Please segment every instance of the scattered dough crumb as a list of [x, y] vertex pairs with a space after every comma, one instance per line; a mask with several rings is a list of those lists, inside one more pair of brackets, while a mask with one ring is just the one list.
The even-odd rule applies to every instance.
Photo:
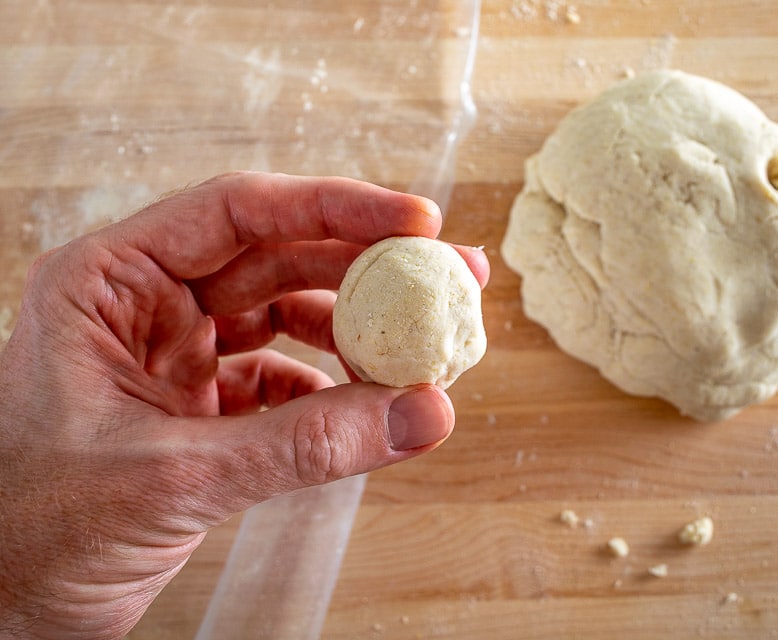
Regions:
[[607, 548], [614, 557], [623, 558], [628, 556], [630, 550], [627, 542], [622, 537], [614, 537], [609, 540], [607, 544]]
[[572, 528], [577, 527], [580, 521], [579, 517], [573, 510], [569, 509], [564, 509], [560, 514], [560, 521], [565, 524]]
[[678, 535], [678, 539], [682, 544], [698, 546], [706, 545], [712, 540], [714, 526], [711, 517], [705, 516], [685, 525]]
[[581, 18], [575, 6], [569, 5], [566, 10], [565, 18], [568, 23], [577, 25], [581, 23]]
[[723, 601], [724, 604], [734, 604], [740, 602], [740, 596], [735, 592], [729, 592], [725, 597]]
[[21, 226], [21, 236], [23, 241], [29, 241], [33, 239], [35, 234], [35, 228], [34, 224], [28, 221], [29, 222], [24, 222]]
[[667, 577], [668, 573], [668, 565], [663, 563], [664, 564], [659, 564], [649, 568], [648, 573], [653, 576], [658, 578], [662, 578]]

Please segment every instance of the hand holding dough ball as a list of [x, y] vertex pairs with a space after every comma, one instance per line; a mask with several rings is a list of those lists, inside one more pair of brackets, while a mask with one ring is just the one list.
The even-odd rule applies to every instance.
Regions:
[[451, 246], [441, 241], [420, 237], [394, 237], [382, 241], [365, 250], [351, 266], [343, 280], [333, 313], [333, 332], [336, 345], [343, 358], [360, 378], [386, 385], [400, 387], [423, 383], [432, 383], [446, 389], [459, 375], [476, 364], [486, 352], [486, 338], [482, 319], [480, 286], [464, 260]]
[[526, 184], [513, 207], [502, 250], [506, 263], [523, 276], [522, 295], [526, 314], [545, 326], [562, 349], [599, 368], [604, 376], [629, 393], [665, 398], [699, 421], [724, 419], [747, 405], [768, 399], [778, 389], [778, 126], [742, 95], [716, 82], [674, 71], [657, 71], [617, 84], [589, 104], [572, 111], [526, 166]]

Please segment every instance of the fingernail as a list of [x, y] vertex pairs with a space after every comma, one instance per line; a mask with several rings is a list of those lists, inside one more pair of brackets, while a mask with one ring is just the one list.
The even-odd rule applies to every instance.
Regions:
[[391, 448], [397, 451], [403, 451], [435, 443], [447, 437], [453, 428], [454, 418], [453, 408], [448, 397], [437, 387], [431, 386], [408, 391], [393, 401], [387, 413], [387, 426]]

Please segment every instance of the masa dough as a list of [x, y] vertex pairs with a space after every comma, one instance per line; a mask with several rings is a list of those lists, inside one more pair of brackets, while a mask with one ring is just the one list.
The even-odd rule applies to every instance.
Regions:
[[742, 95], [714, 81], [667, 70], [648, 73], [615, 85], [593, 101], [571, 112], [526, 165], [526, 184], [514, 203], [501, 251], [507, 264], [522, 275], [522, 296], [526, 315], [545, 326], [562, 349], [599, 368], [604, 376], [630, 394], [663, 397], [697, 420], [720, 420], [775, 394], [778, 382], [778, 126]]
[[449, 245], [441, 241], [418, 237], [394, 237], [382, 241], [365, 250], [350, 267], [343, 280], [333, 313], [333, 332], [337, 348], [345, 360], [360, 378], [391, 386], [401, 387], [422, 383], [434, 383], [446, 389], [463, 372], [476, 364], [486, 352], [486, 338], [482, 319], [480, 286], [462, 257]]

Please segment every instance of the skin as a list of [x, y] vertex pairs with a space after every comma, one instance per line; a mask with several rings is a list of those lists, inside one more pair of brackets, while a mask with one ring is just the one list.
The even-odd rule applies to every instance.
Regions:
[[[331, 324], [334, 294], [349, 264], [367, 246], [390, 235], [438, 236], [442, 218], [432, 201], [345, 179], [242, 173], [221, 176], [160, 201], [123, 221], [41, 256], [31, 270], [16, 328], [0, 358], [0, 636], [17, 638], [123, 638], [201, 542], [207, 530], [252, 505], [279, 494], [365, 472], [408, 459], [436, 448], [453, 430], [454, 412], [446, 393], [433, 386], [395, 389], [362, 382], [335, 386], [326, 374], [264, 347], [278, 332], [334, 353]], [[482, 251], [457, 246], [483, 287], [490, 269]]]

